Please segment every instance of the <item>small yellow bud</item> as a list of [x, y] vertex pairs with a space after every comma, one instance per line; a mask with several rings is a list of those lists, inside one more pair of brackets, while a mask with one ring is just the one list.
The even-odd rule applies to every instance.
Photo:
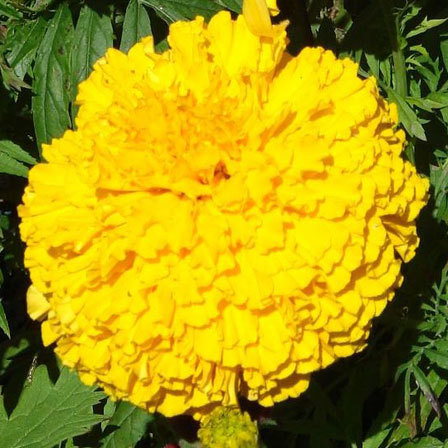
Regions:
[[258, 448], [258, 433], [256, 424], [252, 421], [247, 413], [242, 414], [238, 408], [219, 407], [204, 419], [198, 432], [199, 438], [202, 444], [203, 448]]

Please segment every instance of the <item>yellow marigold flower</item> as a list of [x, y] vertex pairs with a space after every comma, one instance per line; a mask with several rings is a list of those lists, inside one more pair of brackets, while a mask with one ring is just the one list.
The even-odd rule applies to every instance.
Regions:
[[428, 182], [417, 175], [413, 166], [401, 158], [405, 135], [397, 129], [397, 108], [380, 98], [374, 78], [358, 79], [357, 65], [320, 48], [306, 48], [296, 57], [287, 56], [284, 25], [274, 26], [270, 38], [253, 35], [241, 15], [234, 22], [228, 12], [220, 12], [206, 25], [203, 18], [171, 25], [169, 39], [171, 50], [156, 55], [151, 38], [146, 38], [125, 54], [112, 48], [95, 66], [91, 76], [79, 86], [77, 129], [43, 147], [45, 162], [32, 168], [20, 211], [22, 236], [27, 245], [25, 259], [35, 290], [30, 295], [30, 313], [38, 319], [48, 313], [41, 327], [44, 344], [52, 344], [64, 364], [77, 369], [83, 382], [100, 384], [113, 398], [126, 399], [148, 410], [171, 415], [187, 412], [200, 419], [217, 406], [236, 406], [239, 393], [266, 406], [304, 392], [312, 372], [364, 348], [374, 316], [379, 315], [401, 282], [400, 265], [412, 258], [418, 243], [414, 221], [426, 200]]
[[209, 415], [204, 419], [198, 432], [198, 436], [203, 448], [258, 448], [258, 431], [256, 425], [247, 413], [242, 414], [238, 408], [232, 408], [218, 407]]

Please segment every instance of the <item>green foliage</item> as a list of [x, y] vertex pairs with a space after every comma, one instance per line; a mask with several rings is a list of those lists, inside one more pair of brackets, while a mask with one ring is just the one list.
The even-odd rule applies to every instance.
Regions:
[[131, 0], [127, 7], [124, 19], [122, 35], [120, 45], [120, 50], [127, 52], [131, 46], [138, 42], [141, 38], [152, 34], [150, 19], [144, 6], [137, 0]]
[[105, 53], [107, 49], [113, 46], [113, 31], [111, 19], [108, 15], [99, 13], [85, 4], [81, 9], [77, 23], [70, 56], [70, 73], [72, 80], [72, 86], [76, 87], [81, 81], [85, 80], [92, 69], [95, 62]]
[[0, 301], [0, 328], [9, 338], [10, 336], [10, 331], [9, 327], [5, 313], [3, 306]]
[[32, 156], [15, 144], [9, 141], [2, 140], [0, 143], [0, 173], [3, 173], [26, 177], [28, 173], [28, 168], [24, 164], [34, 165], [36, 161]]
[[33, 117], [38, 147], [43, 143], [48, 143], [53, 137], [60, 137], [71, 124], [69, 113], [70, 87], [69, 52], [73, 37], [73, 25], [71, 13], [66, 3], [62, 3], [57, 10], [53, 18], [48, 22], [45, 34], [38, 50], [34, 68], [34, 75], [33, 90], [35, 95], [32, 102]]
[[237, 1], [207, 0], [141, 0], [143, 4], [145, 4], [153, 8], [160, 17], [168, 22], [192, 19], [199, 15], [209, 19], [219, 11], [225, 7], [238, 11], [241, 3]]
[[105, 436], [101, 444], [101, 448], [110, 448], [133, 447], [144, 435], [148, 426], [154, 419], [153, 415], [149, 414], [143, 410], [137, 408], [126, 402], [122, 402], [117, 405], [114, 413], [104, 431]]
[[19, 398], [17, 405], [9, 416], [8, 415], [3, 403], [0, 402], [0, 446], [12, 448], [50, 448], [66, 439], [86, 432], [90, 427], [103, 419], [101, 415], [94, 414], [92, 406], [98, 403], [104, 395], [83, 385], [74, 373], [70, 372], [67, 368], [63, 368], [56, 383], [52, 384], [46, 366], [39, 366], [32, 373]]
[[[444, 447], [448, 438], [448, 277], [446, 268], [448, 256], [448, 4], [438, 0], [307, 0], [307, 16], [303, 15], [300, 1], [278, 0], [281, 12], [277, 20], [289, 20], [290, 50], [298, 50], [312, 38], [315, 44], [332, 49], [340, 58], [349, 57], [358, 61], [360, 77], [374, 76], [383, 95], [397, 104], [401, 126], [405, 129], [408, 140], [405, 156], [431, 181], [432, 200], [420, 220], [421, 247], [415, 260], [405, 268], [405, 283], [385, 312], [375, 323], [367, 350], [314, 375], [309, 390], [299, 398], [279, 404], [269, 411], [252, 406], [247, 406], [259, 423], [263, 447], [358, 448], [417, 448]], [[75, 373], [63, 367], [59, 374], [50, 350], [42, 347], [38, 327], [26, 317], [25, 294], [29, 281], [23, 265], [23, 246], [19, 239], [16, 208], [20, 201], [29, 168], [37, 162], [41, 146], [75, 125], [77, 85], [89, 75], [94, 63], [112, 46], [125, 51], [144, 36], [152, 34], [158, 51], [167, 50], [168, 25], [177, 20], [188, 20], [202, 14], [207, 20], [220, 10], [227, 9], [234, 14], [241, 12], [242, 0], [88, 0], [81, 2], [54, 0], [0, 0], [0, 240], [0, 447], [62, 448], [101, 447], [105, 448], [162, 447], [171, 442], [184, 447], [197, 446], [196, 425], [187, 417], [173, 420], [150, 414], [127, 403], [112, 403], [99, 392], [80, 383]]]

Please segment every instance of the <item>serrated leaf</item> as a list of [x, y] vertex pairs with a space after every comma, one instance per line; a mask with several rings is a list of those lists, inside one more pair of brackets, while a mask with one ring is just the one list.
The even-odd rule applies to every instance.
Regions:
[[132, 448], [144, 436], [148, 424], [155, 420], [153, 415], [127, 402], [120, 402], [117, 406], [115, 412], [109, 422], [105, 429], [105, 434], [109, 433], [102, 441], [101, 448]]
[[423, 141], [428, 141], [423, 126], [419, 123], [418, 118], [416, 114], [408, 104], [404, 98], [392, 89], [387, 89], [387, 92], [390, 99], [397, 105], [399, 114], [400, 121], [403, 125], [406, 130], [410, 135], [415, 137]]
[[8, 323], [4, 310], [4, 309], [2, 304], [0, 300], [0, 328], [10, 339], [10, 331]]
[[113, 46], [113, 30], [110, 17], [106, 15], [101, 15], [96, 11], [86, 4], [81, 9], [75, 32], [71, 55], [70, 66], [73, 79], [73, 83], [75, 87], [89, 75], [95, 62], [102, 57], [108, 48]]
[[423, 353], [428, 359], [444, 369], [448, 369], [448, 355], [446, 354], [441, 353], [435, 350], [429, 349], [425, 349]]
[[423, 393], [427, 401], [431, 406], [438, 416], [441, 419], [441, 415], [440, 406], [436, 397], [427, 378], [421, 370], [417, 365], [412, 365], [412, 371], [414, 375], [417, 384]]
[[27, 178], [28, 173], [28, 168], [20, 162], [12, 158], [6, 153], [0, 152], [0, 173], [3, 173]]
[[1, 397], [0, 402], [0, 446], [11, 448], [51, 448], [68, 438], [85, 433], [95, 424], [102, 420], [103, 416], [93, 413], [92, 406], [96, 404], [103, 398], [104, 394], [82, 384], [75, 373], [64, 367], [56, 383], [51, 383], [46, 366], [41, 365], [35, 369], [31, 382], [24, 387], [17, 405], [8, 418]]
[[446, 22], [448, 18], [436, 19], [428, 19], [426, 16], [421, 23], [408, 33], [405, 37], [407, 39], [414, 37], [427, 31], [431, 29], [439, 26]]
[[11, 141], [4, 140], [0, 142], [0, 173], [4, 173], [23, 177], [27, 177], [28, 169], [22, 162], [33, 165], [37, 162], [32, 156]]
[[218, 3], [212, 0], [141, 0], [143, 4], [145, 4], [153, 8], [160, 17], [169, 23], [182, 20], [189, 20], [193, 19], [197, 16], [202, 16], [207, 20], [208, 20], [219, 11], [223, 9]]
[[136, 43], [144, 37], [152, 34], [150, 19], [144, 6], [137, 0], [131, 0], [128, 5], [126, 11], [123, 26], [123, 30], [120, 45], [120, 51], [126, 52]]
[[70, 10], [67, 3], [61, 3], [54, 16], [47, 26], [47, 30], [38, 51], [34, 69], [35, 78], [33, 84], [34, 97], [32, 103], [33, 119], [39, 151], [43, 143], [49, 143], [53, 137], [60, 137], [70, 125], [69, 106], [70, 90], [69, 53], [72, 43], [74, 29]]
[[34, 59], [39, 46], [45, 33], [47, 22], [43, 17], [39, 17], [38, 19], [24, 24], [25, 25], [15, 27], [13, 36], [10, 40], [8, 32], [8, 43], [7, 47], [10, 52], [8, 54], [6, 58], [11, 68], [12, 68], [19, 79], [23, 80], [31, 64]]
[[27, 163], [33, 165], [37, 163], [36, 159], [27, 152], [20, 148], [19, 146], [8, 140], [0, 140], [0, 153], [5, 153], [11, 157], [19, 161]]

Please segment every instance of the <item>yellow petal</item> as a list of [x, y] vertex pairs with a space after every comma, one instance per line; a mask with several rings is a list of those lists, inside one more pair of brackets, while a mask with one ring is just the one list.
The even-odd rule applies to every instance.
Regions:
[[267, 5], [270, 13], [272, 16], [276, 16], [279, 12], [279, 9], [277, 5], [277, 0], [266, 0]]
[[248, 27], [253, 34], [260, 36], [266, 36], [268, 37], [272, 35], [272, 26], [268, 6], [265, 0], [243, 0], [243, 15], [246, 21]]
[[50, 308], [49, 303], [44, 295], [32, 284], [27, 291], [27, 310], [30, 317], [34, 320], [38, 320], [46, 316]]

